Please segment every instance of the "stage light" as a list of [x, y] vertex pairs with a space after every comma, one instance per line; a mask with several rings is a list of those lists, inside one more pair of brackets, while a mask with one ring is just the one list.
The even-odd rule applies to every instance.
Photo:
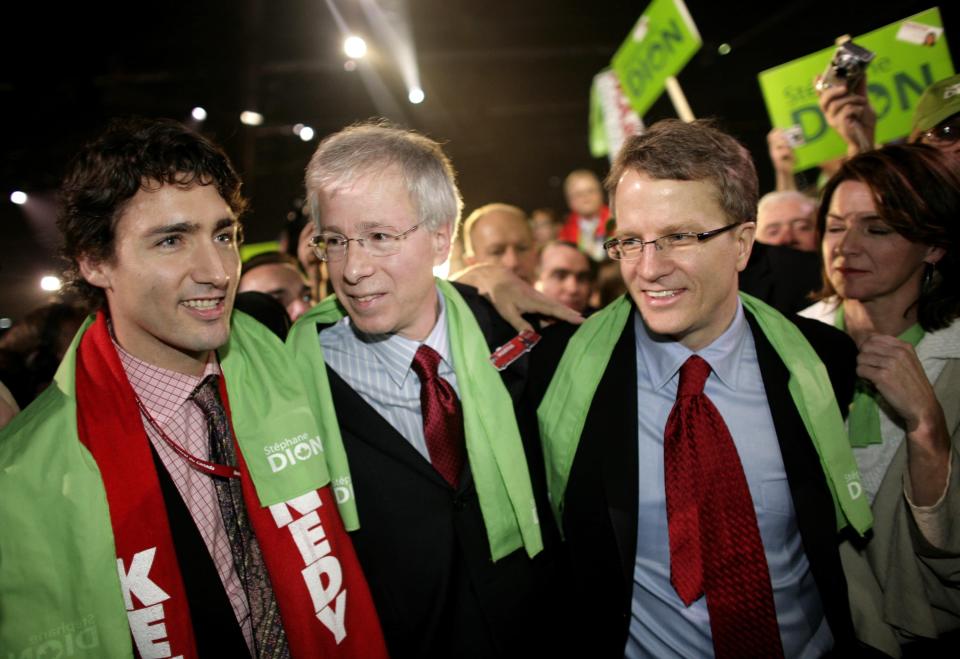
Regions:
[[353, 35], [348, 37], [344, 40], [343, 49], [345, 54], [352, 59], [358, 59], [364, 57], [367, 51], [367, 46], [365, 41], [361, 37]]
[[22, 205], [26, 203], [28, 199], [28, 194], [18, 190], [11, 193], [10, 198], [11, 202], [18, 205]]
[[241, 123], [250, 126], [258, 126], [262, 124], [264, 120], [263, 115], [259, 112], [247, 110], [241, 113], [240, 118]]
[[315, 134], [314, 129], [309, 126], [302, 126], [298, 134], [301, 140], [305, 142], [309, 142], [314, 138]]
[[718, 53], [721, 55], [727, 55], [732, 51], [731, 46], [727, 43], [721, 43], [718, 48]]
[[408, 97], [409, 101], [413, 104], [419, 104], [424, 101], [425, 95], [422, 89], [418, 87], [415, 87], [409, 90]]
[[207, 111], [202, 107], [198, 106], [192, 109], [191, 115], [195, 120], [200, 121], [204, 121], [207, 117]]
[[61, 280], [55, 276], [48, 275], [41, 278], [40, 283], [40, 288], [45, 291], [54, 292], [60, 290], [62, 286]]

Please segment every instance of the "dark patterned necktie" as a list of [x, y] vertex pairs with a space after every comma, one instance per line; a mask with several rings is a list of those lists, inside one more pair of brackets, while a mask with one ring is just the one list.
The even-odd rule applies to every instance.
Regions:
[[465, 446], [462, 411], [459, 400], [451, 384], [439, 376], [438, 369], [441, 358], [436, 351], [425, 345], [421, 345], [414, 357], [412, 367], [419, 378], [421, 383], [420, 395], [425, 439], [432, 465], [453, 488], [457, 488], [465, 457]]
[[[247, 515], [239, 479], [211, 476], [214, 481], [219, 505], [237, 573], [248, 599], [255, 641], [255, 656], [259, 658], [287, 658], [289, 653], [280, 615], [259, 546]], [[235, 467], [237, 462], [232, 434], [219, 393], [218, 375], [209, 375], [197, 387], [191, 397], [204, 414], [208, 426], [211, 461]]]
[[665, 483], [671, 558], [671, 583], [687, 607], [705, 592], [715, 653], [719, 659], [730, 657], [782, 657], [783, 653], [767, 563], [754, 509], [743, 468], [728, 429], [717, 409], [702, 391], [712, 368], [699, 356], [691, 356], [681, 368], [677, 398], [667, 422], [664, 444]]

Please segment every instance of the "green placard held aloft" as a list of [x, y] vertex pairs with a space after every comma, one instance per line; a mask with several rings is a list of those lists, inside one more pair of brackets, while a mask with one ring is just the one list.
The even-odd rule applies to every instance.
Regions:
[[612, 66], [632, 107], [641, 117], [664, 91], [666, 79], [679, 73], [701, 46], [702, 39], [685, 5], [682, 0], [653, 0], [612, 59]]
[[[933, 8], [852, 39], [855, 43], [875, 53], [875, 57], [867, 69], [869, 99], [878, 116], [876, 142], [882, 144], [908, 135], [917, 101], [923, 90], [934, 82], [952, 75], [954, 70], [939, 11]], [[815, 76], [823, 73], [831, 59], [835, 48], [829, 47], [815, 53], [762, 72], [758, 76], [772, 124], [791, 133], [797, 158], [797, 170], [804, 170], [846, 153], [846, 144], [827, 124], [819, 108], [813, 82]]]

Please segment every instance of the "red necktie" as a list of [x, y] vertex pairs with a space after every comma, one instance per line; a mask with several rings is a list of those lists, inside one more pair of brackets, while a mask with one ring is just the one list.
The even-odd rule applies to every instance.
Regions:
[[438, 368], [441, 358], [436, 351], [425, 345], [421, 345], [414, 357], [412, 367], [420, 379], [421, 385], [420, 395], [425, 439], [431, 462], [440, 475], [456, 490], [465, 458], [463, 420], [462, 412], [457, 395], [450, 383], [438, 376]]
[[716, 657], [782, 657], [783, 653], [767, 563], [746, 478], [730, 433], [718, 410], [702, 391], [712, 368], [699, 356], [691, 356], [681, 368], [677, 399], [666, 424], [664, 447], [665, 482], [671, 561], [671, 583], [687, 607], [705, 593]]

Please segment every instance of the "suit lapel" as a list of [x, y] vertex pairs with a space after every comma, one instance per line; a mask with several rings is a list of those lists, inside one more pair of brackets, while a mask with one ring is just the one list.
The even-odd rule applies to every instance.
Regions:
[[592, 437], [599, 441], [598, 451], [601, 477], [611, 522], [619, 553], [624, 579], [632, 584], [636, 553], [638, 502], [638, 429], [636, 384], [637, 380], [634, 329], [635, 314], [631, 313], [625, 328], [613, 351], [606, 371], [598, 386], [587, 422]]
[[811, 464], [811, 456], [816, 457], [812, 443], [793, 401], [788, 388], [789, 371], [761, 330], [752, 314], [747, 311], [746, 315], [754, 340], [759, 366], [785, 469], [791, 489], [795, 494], [800, 488], [800, 484], [820, 472], [819, 460]]

